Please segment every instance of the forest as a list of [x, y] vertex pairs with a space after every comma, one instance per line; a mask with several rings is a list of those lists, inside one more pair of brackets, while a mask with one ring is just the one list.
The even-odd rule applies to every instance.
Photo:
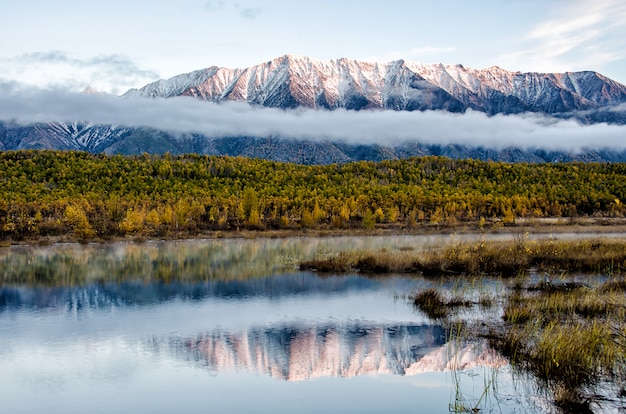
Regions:
[[322, 165], [303, 165], [255, 159], [193, 155], [151, 155], [127, 156], [68, 151], [0, 151], [0, 240], [18, 240], [64, 235], [77, 240], [108, 239], [127, 236], [172, 237], [211, 231], [289, 229], [351, 229], [441, 227], [465, 223], [510, 225], [520, 218], [570, 217], [622, 217], [626, 211], [621, 201], [626, 197], [626, 163], [575, 163], [519, 164], [451, 159], [431, 156], [398, 160]]

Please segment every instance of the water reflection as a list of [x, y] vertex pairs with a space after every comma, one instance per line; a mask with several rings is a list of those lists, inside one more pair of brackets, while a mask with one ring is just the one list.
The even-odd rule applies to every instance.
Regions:
[[[14, 246], [0, 249], [0, 286], [33, 286], [66, 287], [86, 285], [97, 283], [120, 283], [130, 281], [147, 283], [162, 282], [166, 284], [178, 281], [187, 283], [217, 280], [242, 280], [269, 276], [290, 272], [302, 261], [316, 256], [352, 250], [372, 250], [383, 249], [400, 251], [430, 249], [455, 241], [468, 241], [481, 239], [500, 240], [511, 240], [517, 235], [509, 234], [464, 234], [459, 235], [384, 236], [368, 237], [293, 238], [248, 240], [240, 239], [223, 239], [174, 241], [164, 242], [96, 244], [82, 245], [74, 244], [46, 246]], [[554, 238], [570, 238], [593, 237], [593, 234], [560, 234]], [[546, 235], [531, 235], [532, 239]]]
[[31, 308], [36, 309], [110, 309], [122, 307], [155, 304], [172, 301], [177, 299], [195, 301], [212, 298], [239, 299], [258, 297], [278, 298], [297, 295], [328, 294], [339, 294], [349, 292], [370, 290], [379, 288], [381, 284], [388, 285], [393, 284], [399, 292], [404, 287], [408, 288], [414, 284], [408, 279], [391, 277], [377, 278], [360, 277], [355, 275], [321, 277], [313, 272], [298, 272], [264, 278], [254, 278], [246, 280], [220, 280], [191, 283], [176, 281], [168, 283], [161, 281], [150, 282], [136, 281], [94, 283], [86, 286], [46, 287], [10, 286], [0, 287], [0, 312], [4, 310]]
[[300, 381], [326, 377], [350, 377], [375, 374], [410, 375], [427, 372], [438, 372], [454, 369], [466, 369], [478, 365], [497, 367], [505, 364], [504, 359], [483, 344], [470, 344], [461, 349], [454, 348], [461, 343], [448, 342], [450, 333], [440, 325], [406, 325], [354, 323], [339, 324], [324, 324], [309, 326], [286, 325], [255, 328], [237, 333], [218, 331], [203, 334], [193, 338], [175, 338], [170, 341], [169, 346], [173, 353], [181, 358], [194, 361], [201, 366], [214, 371], [233, 371], [240, 370], [269, 375], [273, 378], [290, 381]]
[[[166, 412], [212, 408], [219, 412], [407, 412], [413, 412], [429, 401], [426, 412], [447, 412], [450, 395], [450, 376], [433, 375], [442, 371], [504, 366], [505, 361], [482, 343], [449, 342], [450, 331], [426, 318], [397, 296], [434, 283], [417, 277], [391, 276], [376, 278], [359, 275], [327, 276], [294, 270], [294, 264], [304, 258], [350, 248], [426, 248], [450, 240], [446, 235], [432, 238], [360, 238], [265, 240], [225, 240], [79, 246], [23, 247], [0, 250], [0, 387], [3, 391], [3, 408], [10, 412], [71, 412], [93, 410], [94, 403], [104, 412]], [[240, 398], [243, 387], [248, 398]]]

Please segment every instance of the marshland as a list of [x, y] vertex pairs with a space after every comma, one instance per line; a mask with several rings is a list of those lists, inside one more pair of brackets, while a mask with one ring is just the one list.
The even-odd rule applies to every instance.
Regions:
[[[352, 251], [301, 262], [301, 268], [327, 272], [410, 273], [434, 279], [460, 279], [459, 284], [481, 283], [480, 279], [496, 277], [502, 280], [504, 289], [489, 296], [466, 297], [463, 291], [445, 294], [437, 286], [421, 289], [408, 296], [416, 308], [433, 320], [439, 320], [451, 328], [463, 326], [455, 334], [464, 339], [484, 339], [522, 373], [533, 376], [550, 394], [551, 401], [564, 412], [591, 412], [610, 409], [620, 410], [626, 408], [626, 279], [623, 271], [626, 264], [626, 240], [619, 238], [594, 238], [559, 240], [548, 238], [531, 240], [526, 233], [505, 241], [482, 240], [467, 242], [452, 239], [445, 247], [423, 251]], [[459, 309], [499, 307], [501, 317], [486, 323], [467, 320]]]
[[[97, 404], [107, 409], [141, 405], [159, 411], [164, 406], [246, 410], [254, 401], [272, 412], [293, 412], [304, 400], [312, 412], [349, 407], [371, 412], [391, 409], [406, 413], [418, 407], [426, 412], [549, 412], [618, 411], [624, 408], [624, 319], [623, 240], [620, 235], [572, 234], [547, 235], [474, 233], [449, 235], [361, 236], [192, 240], [8, 246], [0, 250], [0, 318], [2, 386], [7, 391], [5, 405], [17, 413], [43, 409], [37, 401], [46, 401], [61, 410]], [[249, 399], [234, 399], [243, 385], [252, 394]], [[495, 268], [492, 261], [507, 256], [509, 265]], [[314, 263], [331, 263], [334, 267], [311, 271]], [[101, 400], [102, 390], [121, 396], [117, 399]], [[309, 397], [320, 393], [330, 396], [328, 400]]]

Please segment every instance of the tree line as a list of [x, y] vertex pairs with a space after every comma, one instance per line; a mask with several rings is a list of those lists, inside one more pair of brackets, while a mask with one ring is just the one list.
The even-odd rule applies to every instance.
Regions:
[[310, 166], [257, 159], [195, 155], [147, 155], [131, 156], [96, 154], [73, 151], [49, 151], [27, 150], [0, 152], [0, 238], [5, 240], [71, 234], [78, 239], [109, 238], [132, 234], [159, 237], [178, 232], [190, 234], [214, 230], [328, 228], [371, 228], [382, 226], [454, 225], [458, 223], [494, 221], [506, 224], [520, 218], [597, 216], [604, 217], [622, 217], [625, 211], [621, 201], [626, 195], [626, 163], [557, 163], [539, 164], [460, 160], [429, 156], [409, 159]]

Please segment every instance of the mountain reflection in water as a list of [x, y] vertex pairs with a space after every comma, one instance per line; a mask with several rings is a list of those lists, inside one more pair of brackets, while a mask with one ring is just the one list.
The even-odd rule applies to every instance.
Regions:
[[[364, 238], [196, 241], [133, 244], [48, 246], [12, 248], [0, 251], [0, 383], [4, 411], [21, 413], [93, 411], [96, 406], [102, 412], [176, 412], [185, 410], [227, 412], [387, 412], [447, 412], [450, 395], [450, 375], [441, 371], [507, 367], [504, 360], [483, 343], [462, 343], [441, 325], [417, 311], [402, 295], [427, 287], [451, 288], [447, 283], [402, 275], [322, 275], [293, 269], [298, 260], [349, 249], [376, 246], [395, 249], [444, 243], [446, 238]], [[468, 379], [482, 383], [486, 374]], [[484, 283], [481, 290], [495, 287]]]
[[[126, 306], [137, 306], [164, 303], [179, 299], [195, 301], [212, 298], [235, 299], [242, 300], [246, 298], [257, 297], [279, 298], [297, 295], [332, 294], [377, 289], [382, 284], [380, 280], [353, 275], [321, 277], [312, 272], [298, 272], [264, 278], [255, 278], [244, 280], [218, 280], [194, 283], [178, 281], [167, 283], [160, 281], [149, 282], [135, 281], [96, 283], [84, 286], [48, 287], [8, 286], [0, 287], [0, 311], [7, 309], [30, 308], [40, 309], [51, 308], [84, 309], [108, 309]], [[390, 282], [398, 283], [398, 289], [411, 284], [406, 279], [389, 277], [386, 281], [387, 286]]]
[[[152, 282], [95, 283], [85, 286], [49, 287], [0, 287], [0, 314], [17, 312], [46, 310], [72, 317], [114, 312], [119, 319], [129, 312], [125, 320], [115, 325], [131, 324], [126, 330], [136, 329], [132, 324], [159, 324], [160, 317], [154, 306], [170, 318], [182, 309], [181, 319], [196, 319], [195, 323], [182, 335], [170, 336], [154, 333], [148, 347], [158, 354], [165, 345], [173, 355], [214, 371], [242, 371], [269, 375], [274, 378], [294, 381], [325, 377], [349, 377], [367, 374], [409, 375], [424, 372], [436, 372], [475, 365], [500, 366], [504, 363], [501, 357], [483, 345], [470, 345], [459, 354], [458, 343], [448, 343], [451, 334], [441, 326], [419, 318], [409, 309], [396, 315], [399, 321], [377, 320], [377, 316], [388, 320], [390, 313], [376, 308], [394, 303], [390, 293], [409, 291], [420, 280], [398, 277], [370, 278], [356, 275], [323, 277], [311, 272], [296, 273], [244, 280], [221, 280], [198, 283], [172, 282]], [[237, 323], [247, 321], [242, 329], [231, 326], [223, 312], [232, 312], [232, 303], [238, 311]], [[367, 303], [370, 312], [350, 315], [350, 310], [359, 308], [357, 301], [371, 301], [374, 296], [381, 296], [378, 303]], [[268, 311], [289, 316], [285, 320], [267, 317]], [[303, 312], [294, 305], [314, 310]], [[202, 306], [210, 306], [210, 310], [202, 311]], [[294, 322], [290, 315], [294, 315], [299, 319]]]
[[274, 378], [290, 381], [299, 381], [325, 377], [350, 377], [371, 374], [413, 375], [426, 372], [437, 372], [455, 369], [466, 369], [479, 365], [497, 367], [505, 365], [505, 360], [484, 344], [477, 343], [466, 345], [461, 349], [455, 349], [461, 343], [448, 343], [449, 332], [440, 325], [390, 325], [359, 323], [345, 323], [298, 327], [288, 325], [257, 328], [235, 333], [217, 331], [191, 338], [173, 339], [169, 344], [176, 355], [196, 361], [199, 365], [215, 371], [227, 371], [240, 370], [269, 375]]

